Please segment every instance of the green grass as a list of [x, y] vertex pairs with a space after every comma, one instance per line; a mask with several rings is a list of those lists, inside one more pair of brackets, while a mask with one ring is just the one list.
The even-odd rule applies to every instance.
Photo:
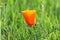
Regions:
[[[1, 36], [0, 34], [1, 38], [0, 39], [3, 40], [60, 40], [60, 0], [0, 0], [0, 28], [1, 34], [0, 32]], [[32, 27], [27, 26], [27, 24], [25, 22], [21, 12], [24, 10], [28, 10], [26, 9], [30, 10], [34, 10], [32, 9], [36, 10], [36, 25], [35, 25]]]

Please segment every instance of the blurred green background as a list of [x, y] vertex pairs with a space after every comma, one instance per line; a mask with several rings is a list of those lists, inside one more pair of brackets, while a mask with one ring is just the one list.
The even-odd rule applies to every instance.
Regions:
[[[60, 40], [60, 0], [0, 0], [0, 27], [1, 31], [0, 29], [1, 33], [0, 32], [1, 35], [0, 36], [1, 38], [0, 39], [3, 40]], [[22, 15], [21, 11], [23, 11], [24, 10], [36, 10], [36, 25], [35, 25], [32, 27], [27, 26]]]

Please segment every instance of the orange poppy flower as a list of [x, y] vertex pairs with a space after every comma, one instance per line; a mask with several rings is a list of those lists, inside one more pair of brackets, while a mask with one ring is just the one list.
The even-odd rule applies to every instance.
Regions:
[[25, 10], [23, 11], [22, 12], [23, 16], [26, 22], [29, 26], [31, 26], [35, 24], [36, 14], [36, 10]]

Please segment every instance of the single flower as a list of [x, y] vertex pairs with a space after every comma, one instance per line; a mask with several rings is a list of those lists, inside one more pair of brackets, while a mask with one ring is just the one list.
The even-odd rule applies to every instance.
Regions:
[[31, 26], [35, 24], [36, 16], [36, 10], [25, 10], [23, 11], [22, 12], [23, 16], [26, 22], [29, 26]]

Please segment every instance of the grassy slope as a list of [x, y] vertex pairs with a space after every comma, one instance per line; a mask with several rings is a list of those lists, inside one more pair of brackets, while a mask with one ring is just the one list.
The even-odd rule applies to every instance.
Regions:
[[[1, 17], [0, 21], [1, 25], [0, 24], [1, 28], [1, 39], [4, 40], [46, 40], [44, 39], [49, 40], [60, 40], [60, 24], [59, 26], [60, 22], [60, 7], [59, 3], [60, 5], [60, 0], [55, 1], [57, 0], [41, 0], [43, 1], [39, 0], [32, 0], [34, 1], [30, 0], [1, 0], [0, 3], [0, 8], [1, 12], [0, 13], [1, 13]], [[31, 28], [29, 26], [28, 27], [24, 21], [24, 19], [21, 13], [22, 10], [26, 10], [27, 9], [33, 9], [31, 10], [35, 9], [37, 11], [36, 16], [36, 25], [35, 26]]]

